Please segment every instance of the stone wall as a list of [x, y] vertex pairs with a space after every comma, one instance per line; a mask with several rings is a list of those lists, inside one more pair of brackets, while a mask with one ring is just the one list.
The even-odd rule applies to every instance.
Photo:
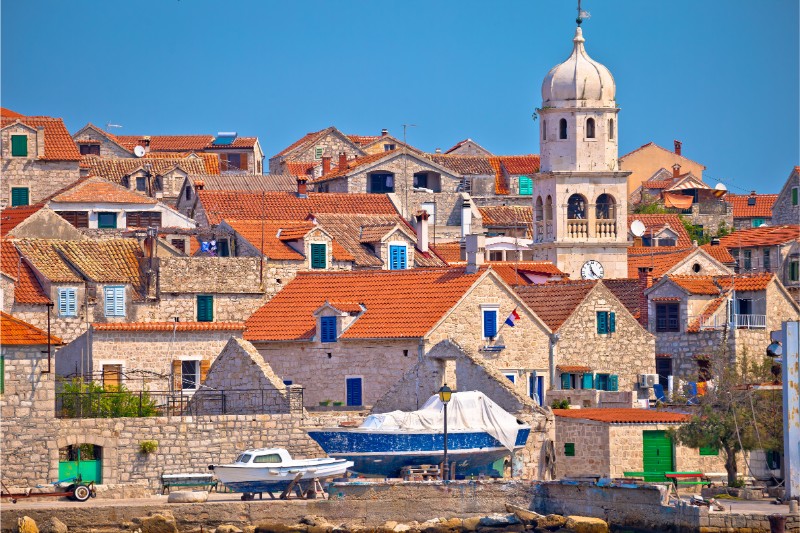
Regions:
[[[555, 416], [555, 432], [556, 478], [606, 475], [611, 470], [610, 457], [610, 445], [608, 437], [608, 426], [600, 422], [584, 420], [579, 420]], [[565, 456], [565, 443], [574, 443], [575, 456]]]
[[797, 205], [792, 205], [792, 188], [800, 188], [800, 172], [796, 166], [780, 193], [772, 208], [772, 221], [773, 225], [796, 224], [800, 221], [800, 203]]
[[257, 258], [226, 257], [174, 257], [159, 260], [159, 287], [162, 292], [217, 293], [256, 293], [263, 292], [259, 287], [259, 262]]
[[365, 155], [363, 151], [355, 147], [353, 143], [341, 135], [336, 133], [331, 132], [311, 146], [292, 154], [288, 157], [284, 156], [273, 156], [269, 161], [269, 174], [285, 174], [285, 161], [318, 161], [321, 165], [321, 159], [316, 159], [315, 154], [316, 147], [322, 147], [324, 155], [328, 155], [332, 157], [332, 163], [338, 165], [339, 152], [345, 152], [348, 159]]
[[100, 142], [100, 157], [109, 158], [131, 158], [135, 156], [132, 153], [124, 149], [120, 146], [112, 142], [106, 137], [91, 128], [85, 128], [73, 137], [76, 142], [82, 140], [92, 140]]

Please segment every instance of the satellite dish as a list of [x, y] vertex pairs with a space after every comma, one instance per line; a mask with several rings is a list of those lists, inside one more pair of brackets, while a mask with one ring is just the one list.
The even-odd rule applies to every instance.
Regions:
[[144, 147], [140, 145], [136, 145], [138, 146], [135, 146], [133, 151], [134, 151], [135, 156], [140, 158], [144, 156], [146, 152]]
[[634, 220], [631, 224], [630, 229], [632, 233], [636, 237], [640, 237], [644, 235], [646, 228], [643, 222], [639, 220]]

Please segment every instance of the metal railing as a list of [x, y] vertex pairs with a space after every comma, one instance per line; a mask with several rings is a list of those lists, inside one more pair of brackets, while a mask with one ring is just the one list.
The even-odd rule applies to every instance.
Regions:
[[699, 315], [692, 315], [688, 316], [688, 324], [691, 325], [699, 321], [699, 330], [718, 330], [735, 326], [738, 329], [766, 329], [766, 315], [744, 314], [736, 314], [730, 320], [726, 317], [717, 315], [706, 317]]
[[734, 316], [736, 327], [746, 329], [766, 329], [766, 315], [748, 314], [736, 314]]
[[61, 418], [115, 418], [138, 417], [227, 415], [274, 414], [297, 412], [303, 412], [303, 387], [291, 386], [285, 391], [270, 389], [219, 390], [201, 389], [192, 393], [185, 391], [121, 391], [61, 392], [56, 394], [56, 417]]

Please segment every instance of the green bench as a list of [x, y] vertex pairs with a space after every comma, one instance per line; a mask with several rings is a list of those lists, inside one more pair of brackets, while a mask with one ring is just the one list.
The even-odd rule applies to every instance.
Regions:
[[168, 494], [171, 488], [180, 487], [200, 487], [209, 491], [217, 489], [217, 483], [212, 474], [162, 474], [161, 479], [162, 489], [161, 494]]

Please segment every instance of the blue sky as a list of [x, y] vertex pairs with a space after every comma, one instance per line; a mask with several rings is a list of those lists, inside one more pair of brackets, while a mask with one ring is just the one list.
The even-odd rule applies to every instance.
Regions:
[[[89, 122], [122, 124], [119, 134], [215, 133], [224, 130], [259, 136], [269, 157], [305, 133], [333, 125], [350, 134], [377, 135], [382, 127], [402, 137], [402, 123], [418, 125], [408, 130], [408, 142], [425, 150], [444, 149], [469, 136], [497, 154], [538, 153], [537, 126], [530, 117], [540, 102], [541, 81], [549, 69], [570, 55], [576, 4], [571, 0], [441, 1], [406, 0], [394, 2], [356, 0], [324, 1], [155, 0], [115, 1], [5, 0], [2, 4], [1, 104], [19, 112], [63, 117], [72, 132]], [[618, 82], [620, 155], [651, 141], [671, 149], [673, 139], [683, 140], [683, 155], [707, 165], [706, 182], [724, 181], [733, 192], [777, 192], [794, 165], [800, 164], [798, 113], [798, 2], [794, 0], [700, 0], [584, 0], [583, 7], [593, 15], [583, 26], [588, 54], [608, 66]]]

